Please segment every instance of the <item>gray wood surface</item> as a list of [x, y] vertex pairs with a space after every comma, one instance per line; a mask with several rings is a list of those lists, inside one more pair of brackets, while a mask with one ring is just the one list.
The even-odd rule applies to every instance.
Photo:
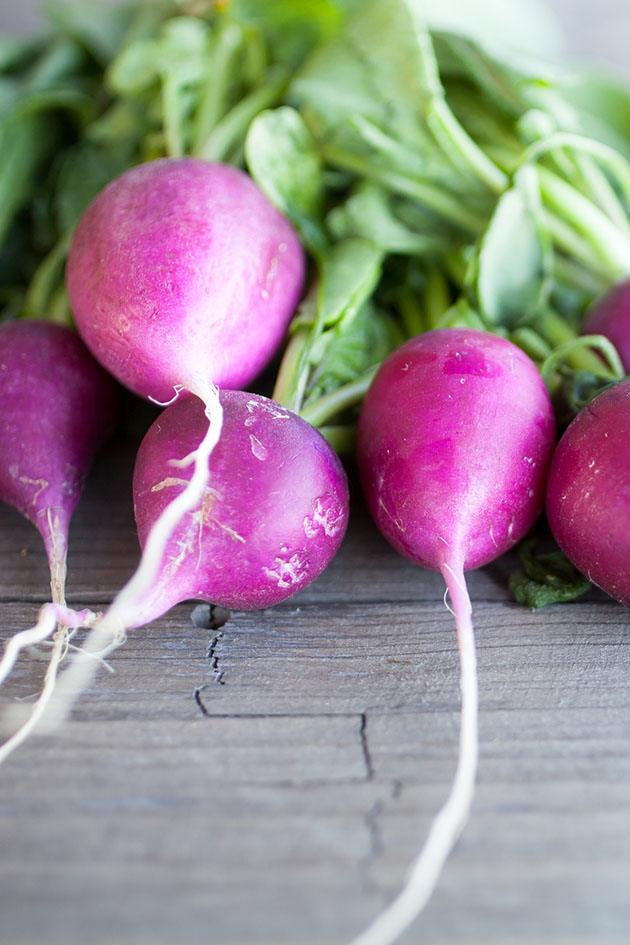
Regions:
[[[188, 604], [132, 635], [113, 660], [114, 675], [102, 671], [59, 734], [34, 740], [0, 769], [0, 944], [10, 945], [344, 945], [396, 891], [453, 774], [458, 724], [457, 662], [451, 618], [443, 607], [441, 580], [402, 561], [381, 541], [358, 502], [345, 546], [329, 570], [300, 597], [270, 612], [233, 615], [220, 632], [194, 626]], [[625, 945], [630, 941], [630, 616], [596, 593], [588, 601], [533, 614], [511, 604], [505, 589], [506, 562], [469, 577], [476, 613], [481, 694], [481, 767], [473, 818], [423, 919], [404, 940], [409, 945]], [[128, 492], [134, 441], [131, 434], [111, 446], [100, 460], [72, 529], [70, 599], [95, 606], [107, 602], [132, 569], [137, 553]], [[45, 559], [36, 532], [11, 510], [0, 508], [0, 636], [29, 625], [47, 592]], [[625, 1], [554, 0], [570, 32], [573, 50], [627, 69], [630, 12]], [[0, 700], [0, 719], [27, 703], [41, 683], [44, 663], [24, 660]], [[32, 23], [33, 0], [1, 0], [0, 29]]]

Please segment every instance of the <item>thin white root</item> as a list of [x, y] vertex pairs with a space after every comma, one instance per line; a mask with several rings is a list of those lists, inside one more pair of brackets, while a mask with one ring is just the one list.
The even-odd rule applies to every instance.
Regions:
[[60, 627], [57, 631], [52, 652], [45, 676], [43, 689], [27, 720], [0, 748], [0, 764], [30, 736], [45, 712], [53, 693], [56, 684], [58, 668], [67, 650], [67, 634], [64, 627]]
[[474, 635], [471, 606], [462, 568], [445, 564], [443, 572], [455, 614], [460, 665], [461, 719], [458, 765], [448, 798], [433, 821], [425, 844], [411, 867], [406, 883], [395, 899], [376, 919], [369, 928], [352, 941], [351, 945], [393, 945], [423, 910], [435, 889], [446, 861], [454, 847], [468, 819], [473, 798], [478, 759], [478, 685]]
[[138, 569], [129, 581], [116, 596], [106, 613], [99, 619], [80, 652], [75, 655], [67, 669], [60, 677], [47, 714], [45, 731], [51, 730], [67, 718], [78, 696], [91, 683], [98, 666], [98, 660], [89, 657], [97, 655], [102, 659], [121, 645], [126, 629], [141, 622], [146, 599], [155, 584], [169, 540], [183, 517], [201, 503], [209, 480], [209, 459], [221, 435], [223, 416], [218, 389], [209, 382], [192, 390], [204, 403], [209, 426], [199, 446], [186, 460], [195, 464], [192, 476], [180, 494], [166, 506], [152, 528], [145, 546]]
[[60, 605], [48, 603], [40, 608], [38, 623], [34, 627], [17, 633], [6, 642], [4, 654], [0, 662], [0, 686], [10, 673], [22, 650], [35, 645], [47, 639], [54, 633], [58, 623], [68, 627], [75, 627], [88, 625], [95, 616], [89, 611], [76, 612]]
[[45, 640], [53, 634], [57, 625], [57, 618], [55, 610], [51, 605], [44, 605], [40, 611], [38, 622], [34, 627], [17, 633], [7, 641], [3, 657], [0, 663], [0, 685], [2, 684], [13, 668], [22, 650]]
[[185, 389], [184, 385], [178, 384], [173, 386], [174, 395], [170, 399], [166, 401], [161, 401], [153, 397], [149, 396], [149, 400], [156, 405], [164, 408], [171, 405], [179, 398], [179, 394]]

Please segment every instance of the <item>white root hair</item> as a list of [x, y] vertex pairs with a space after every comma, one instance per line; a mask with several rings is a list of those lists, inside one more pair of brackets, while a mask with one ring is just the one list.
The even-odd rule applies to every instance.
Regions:
[[209, 480], [209, 459], [222, 434], [223, 412], [216, 386], [207, 381], [189, 389], [203, 401], [209, 425], [207, 431], [195, 451], [183, 460], [172, 461], [173, 465], [194, 465], [192, 476], [182, 491], [164, 509], [150, 531], [138, 568], [132, 577], [115, 598], [106, 612], [96, 623], [80, 652], [75, 655], [67, 670], [60, 675], [53, 698], [50, 700], [44, 729], [48, 732], [66, 719], [80, 693], [89, 685], [96, 672], [99, 661], [90, 657], [103, 659], [124, 642], [126, 629], [141, 622], [147, 596], [153, 588], [170, 538], [185, 515], [195, 509], [201, 502]]
[[351, 945], [393, 945], [424, 909], [433, 894], [447, 859], [467, 822], [473, 800], [478, 759], [478, 685], [474, 633], [471, 606], [462, 567], [444, 563], [443, 574], [452, 603], [457, 629], [457, 639], [460, 662], [461, 719], [457, 769], [447, 800], [433, 821], [425, 843], [411, 867], [402, 890], [366, 930], [353, 940]]

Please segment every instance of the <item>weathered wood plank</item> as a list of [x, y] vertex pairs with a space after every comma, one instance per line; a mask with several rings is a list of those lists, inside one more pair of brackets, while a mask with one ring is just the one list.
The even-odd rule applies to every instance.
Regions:
[[[447, 787], [453, 768], [457, 728], [457, 671], [451, 617], [438, 606], [428, 604], [336, 605], [332, 614], [317, 606], [231, 617], [217, 646], [224, 684], [216, 684], [205, 656], [209, 632], [192, 626], [187, 607], [134, 634], [113, 659], [116, 676], [102, 672], [65, 730], [51, 738], [35, 740], [10, 762], [0, 778], [0, 843], [9, 853], [1, 866], [1, 922], [11, 943], [36, 942], [45, 925], [50, 943], [184, 943], [333, 943], [351, 935], [397, 885]], [[538, 614], [492, 603], [477, 607], [480, 667], [482, 754], [479, 790], [473, 821], [422, 924], [423, 937], [437, 945], [500, 943], [517, 927], [519, 943], [625, 943], [630, 922], [630, 804], [627, 786], [630, 776], [630, 641], [627, 612], [611, 604], [575, 605]], [[25, 694], [35, 686], [34, 664], [25, 664], [12, 690]], [[26, 619], [23, 606], [4, 604], [3, 623], [18, 626]], [[195, 687], [205, 682], [205, 718], [191, 696]]]

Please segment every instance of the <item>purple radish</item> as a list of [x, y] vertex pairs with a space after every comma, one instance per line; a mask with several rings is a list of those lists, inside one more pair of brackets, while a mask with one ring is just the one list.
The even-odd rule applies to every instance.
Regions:
[[74, 235], [68, 262], [68, 293], [79, 332], [99, 361], [128, 387], [143, 396], [164, 403], [183, 389], [197, 395], [204, 404], [209, 425], [198, 428], [199, 439], [180, 463], [180, 468], [194, 463], [194, 473], [172, 503], [165, 505], [145, 546], [139, 569], [114, 603], [105, 620], [114, 633], [121, 633], [128, 618], [142, 611], [144, 595], [153, 588], [169, 538], [184, 515], [198, 507], [207, 484], [208, 459], [221, 434], [222, 412], [216, 385], [238, 386], [250, 383], [278, 347], [301, 294], [305, 270], [304, 253], [291, 226], [241, 170], [193, 159], [164, 160], [138, 166], [124, 173], [101, 192], [85, 212]]
[[145, 398], [168, 402], [179, 385], [204, 398], [209, 380], [220, 387], [241, 388], [252, 381], [278, 348], [300, 297], [304, 276], [304, 255], [293, 229], [244, 172], [228, 166], [186, 158], [158, 160], [135, 167], [114, 180], [97, 196], [80, 220], [73, 240], [68, 263], [68, 293], [78, 330], [95, 357], [122, 383]]
[[595, 304], [586, 317], [583, 328], [583, 333], [590, 335], [603, 335], [613, 343], [619, 354], [625, 371], [630, 374], [630, 280], [626, 280], [617, 285]]
[[27, 721], [0, 749], [0, 762], [24, 740], [42, 715], [54, 687], [57, 670], [67, 641], [66, 628], [88, 623], [92, 615], [85, 611], [77, 614], [65, 607], [66, 561], [70, 520], [79, 501], [86, 475], [95, 453], [114, 428], [118, 397], [115, 383], [94, 360], [77, 335], [67, 328], [46, 322], [24, 321], [0, 325], [0, 393], [2, 404], [0, 419], [0, 498], [18, 509], [41, 533], [49, 563], [52, 603], [42, 606], [37, 625], [10, 638], [0, 661], [0, 683], [6, 678], [24, 648], [41, 642], [52, 635], [60, 624], [47, 670], [44, 688]]
[[[113, 646], [109, 630], [147, 623], [168, 611], [175, 604], [193, 598], [241, 610], [270, 607], [290, 597], [315, 580], [338, 551], [348, 522], [348, 485], [342, 465], [331, 447], [309, 423], [263, 396], [237, 391], [224, 391], [220, 394], [224, 417], [222, 435], [209, 460], [209, 481], [198, 504], [181, 517], [169, 538], [152, 585], [141, 606], [129, 609], [121, 594], [113, 604], [106, 619], [97, 624], [90, 647]], [[139, 538], [145, 551], [166, 511], [186, 492], [191, 469], [172, 466], [172, 457], [189, 453], [203, 433], [205, 422], [203, 407], [197, 398], [183, 398], [167, 408], [154, 422], [139, 448], [134, 475], [134, 505]], [[75, 693], [85, 687], [95, 669], [95, 660], [76, 660], [61, 679], [55, 705], [57, 722], [65, 717]]]
[[445, 862], [467, 820], [473, 796], [478, 754], [477, 677], [471, 606], [463, 572], [481, 566], [502, 555], [525, 536], [542, 509], [545, 479], [555, 439], [555, 423], [549, 395], [534, 363], [515, 345], [497, 336], [469, 329], [444, 329], [414, 338], [388, 357], [379, 370], [363, 404], [358, 430], [358, 460], [362, 483], [370, 511], [382, 533], [399, 552], [421, 566], [442, 572], [454, 609], [461, 666], [462, 719], [458, 766], [449, 798], [433, 822], [426, 844], [413, 866], [406, 885], [393, 902], [352, 945], [382, 945], [393, 943], [427, 904]]
[[66, 560], [69, 524], [80, 498], [85, 478], [96, 451], [113, 429], [117, 403], [116, 385], [92, 357], [76, 334], [67, 328], [46, 322], [22, 321], [0, 325], [0, 394], [2, 405], [0, 420], [0, 498], [18, 509], [40, 531], [46, 550], [50, 568], [52, 601], [60, 605], [65, 605]]
[[[248, 610], [272, 607], [306, 587], [323, 571], [340, 546], [348, 521], [348, 491], [345, 473], [335, 453], [317, 431], [305, 421], [264, 397], [237, 391], [227, 391], [220, 394], [224, 413], [223, 434], [211, 457], [209, 483], [200, 507], [185, 517], [171, 538], [148, 611], [141, 616], [145, 623], [187, 599], [202, 599], [229, 609]], [[203, 427], [204, 415], [198, 400], [186, 399], [171, 406], [155, 421], [139, 447], [134, 474], [134, 507], [139, 538], [142, 546], [173, 493], [181, 492], [186, 480], [174, 475], [168, 457], [189, 453]]]
[[550, 526], [557, 543], [572, 563], [591, 581], [621, 603], [630, 606], [630, 379], [606, 390], [581, 411], [566, 430], [554, 454], [547, 490], [547, 513]]

